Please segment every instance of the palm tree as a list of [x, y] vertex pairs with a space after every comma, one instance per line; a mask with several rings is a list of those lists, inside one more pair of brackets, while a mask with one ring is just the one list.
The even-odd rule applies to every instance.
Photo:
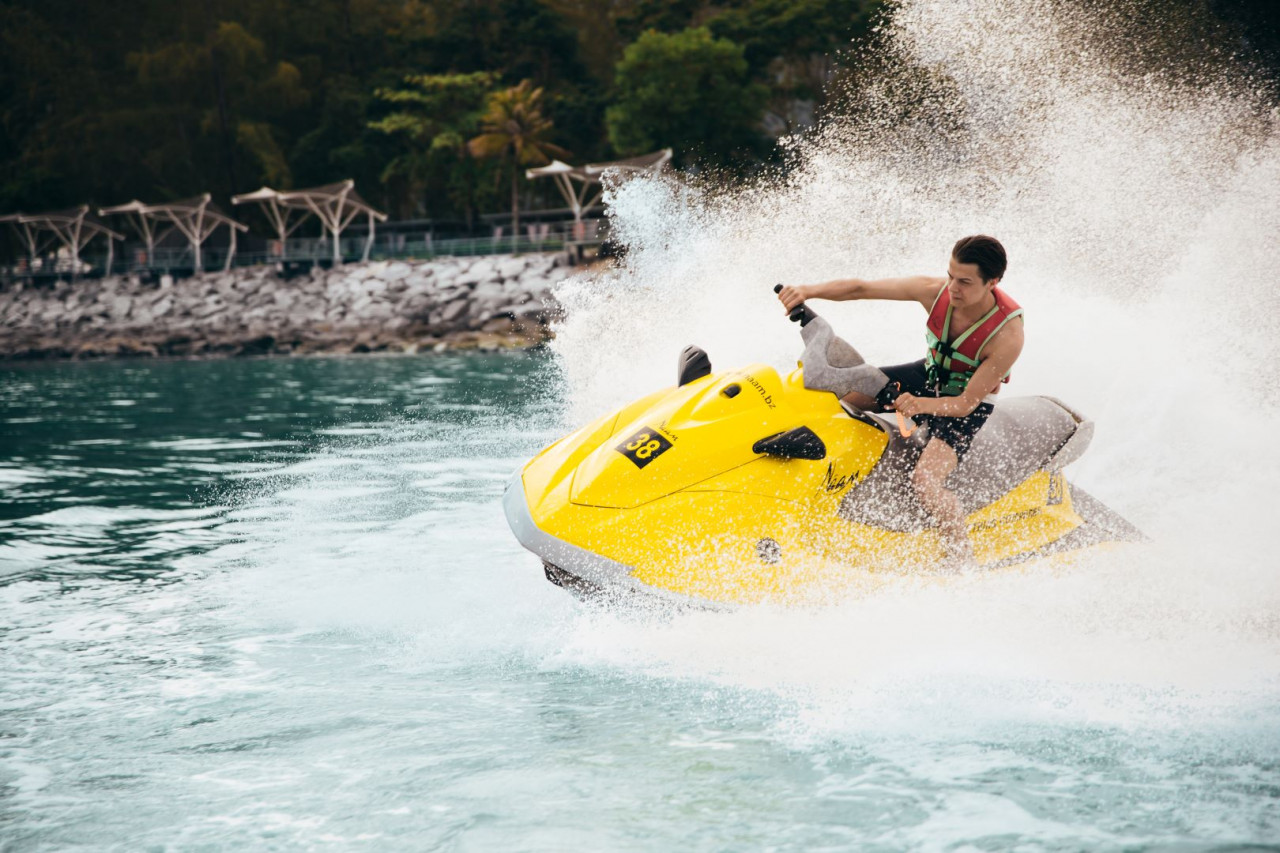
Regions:
[[489, 97], [487, 110], [481, 119], [481, 134], [467, 142], [469, 152], [477, 158], [500, 157], [509, 160], [511, 167], [511, 181], [513, 252], [519, 232], [518, 179], [523, 165], [543, 165], [553, 156], [569, 156], [568, 152], [547, 140], [554, 123], [542, 114], [542, 88], [535, 88], [527, 78], [516, 86], [492, 93]]

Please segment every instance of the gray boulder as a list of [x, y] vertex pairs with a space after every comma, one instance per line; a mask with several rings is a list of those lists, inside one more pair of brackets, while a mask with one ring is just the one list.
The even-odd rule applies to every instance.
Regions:
[[408, 264], [396, 261], [389, 264], [385, 270], [378, 277], [386, 282], [397, 282], [405, 278], [411, 274], [412, 270]]
[[516, 257], [512, 257], [499, 261], [496, 265], [497, 272], [499, 277], [505, 280], [509, 280], [519, 278], [529, 267], [530, 261], [527, 257], [521, 256]]

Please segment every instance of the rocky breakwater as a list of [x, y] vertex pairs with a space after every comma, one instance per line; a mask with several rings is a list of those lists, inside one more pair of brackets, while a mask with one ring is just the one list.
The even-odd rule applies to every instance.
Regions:
[[0, 293], [0, 359], [81, 358], [124, 356], [188, 356], [323, 352], [419, 351], [423, 349], [520, 347], [538, 344], [549, 336], [549, 323], [559, 309], [550, 292], [555, 282], [572, 272], [564, 255], [536, 255], [441, 259], [428, 262], [385, 261], [351, 265], [284, 278], [269, 267], [245, 268], [174, 281], [164, 276], [158, 283], [117, 276], [34, 287], [13, 284]]

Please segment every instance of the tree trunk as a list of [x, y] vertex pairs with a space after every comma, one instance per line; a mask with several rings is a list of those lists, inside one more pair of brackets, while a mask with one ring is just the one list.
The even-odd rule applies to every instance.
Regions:
[[519, 216], [518, 193], [518, 175], [519, 163], [513, 155], [512, 166], [512, 182], [511, 186], [512, 198], [512, 251], [514, 255], [517, 250], [517, 242], [519, 235]]
[[356, 66], [355, 39], [352, 15], [351, 0], [344, 0], [342, 7], [344, 31], [344, 49], [348, 73], [354, 75]]
[[461, 149], [460, 168], [464, 169], [465, 183], [464, 200], [464, 208], [467, 231], [468, 236], [473, 236], [475, 231], [475, 221], [476, 173], [473, 160], [465, 143]]
[[221, 142], [229, 184], [228, 192], [234, 193], [239, 185], [236, 165], [235, 146], [231, 131], [227, 93], [222, 71], [222, 55], [215, 42], [217, 25], [211, 0], [206, 0], [205, 8], [207, 17], [213, 29], [210, 38], [210, 62], [214, 87]]

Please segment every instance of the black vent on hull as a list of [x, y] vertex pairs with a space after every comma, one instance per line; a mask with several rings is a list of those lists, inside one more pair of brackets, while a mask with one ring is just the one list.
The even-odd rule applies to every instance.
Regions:
[[820, 437], [807, 427], [800, 427], [764, 438], [756, 442], [752, 448], [753, 452], [786, 459], [800, 459], [818, 461], [826, 458], [826, 448]]

